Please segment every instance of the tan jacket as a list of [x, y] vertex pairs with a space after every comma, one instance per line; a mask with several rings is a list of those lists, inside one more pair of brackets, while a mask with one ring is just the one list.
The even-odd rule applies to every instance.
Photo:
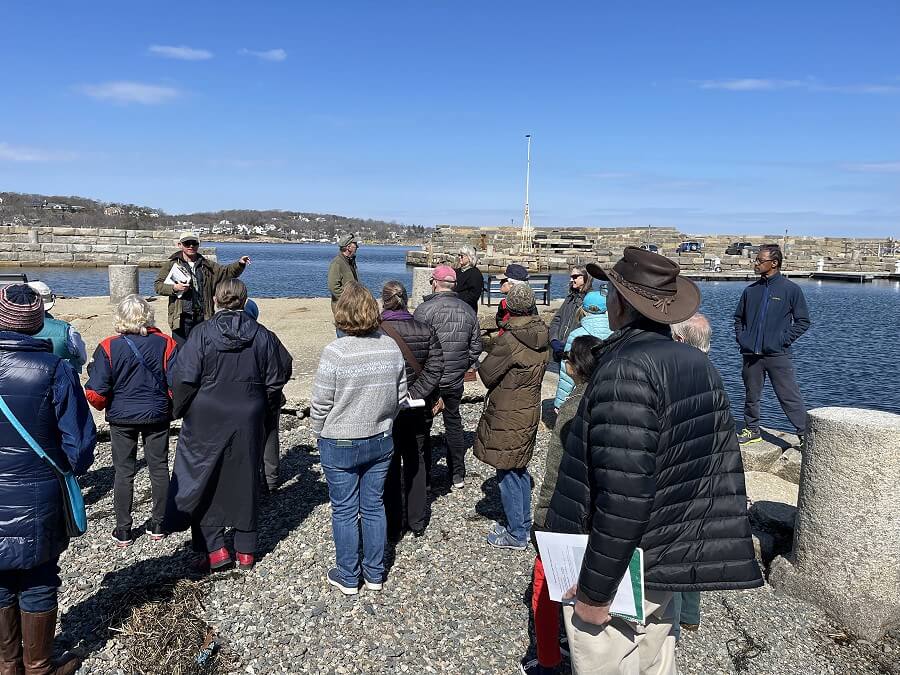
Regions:
[[550, 356], [548, 328], [538, 316], [514, 316], [502, 322], [504, 333], [497, 338], [491, 351], [478, 368], [478, 373], [488, 390], [486, 407], [478, 424], [473, 454], [480, 460], [498, 469], [519, 469], [527, 466], [532, 456], [541, 412], [541, 384]]
[[[211, 318], [215, 312], [214, 303], [214, 294], [216, 286], [223, 280], [239, 277], [245, 269], [244, 265], [238, 261], [226, 266], [211, 261], [199, 254], [197, 264], [198, 269], [197, 273], [204, 275], [203, 300], [204, 320]], [[168, 318], [170, 329], [174, 331], [180, 328], [182, 314], [185, 310], [185, 300], [178, 297], [172, 284], [163, 283], [174, 265], [178, 264], [187, 272], [189, 267], [184, 261], [181, 252], [175, 252], [161, 267], [154, 284], [154, 288], [157, 295], [168, 296], [169, 300], [168, 309]]]

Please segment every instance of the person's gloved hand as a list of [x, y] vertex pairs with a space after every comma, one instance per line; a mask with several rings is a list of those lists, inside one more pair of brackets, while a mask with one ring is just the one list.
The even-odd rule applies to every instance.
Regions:
[[560, 362], [562, 359], [562, 355], [564, 351], [564, 343], [556, 339], [550, 341], [551, 348], [553, 352], [553, 356], [555, 361]]

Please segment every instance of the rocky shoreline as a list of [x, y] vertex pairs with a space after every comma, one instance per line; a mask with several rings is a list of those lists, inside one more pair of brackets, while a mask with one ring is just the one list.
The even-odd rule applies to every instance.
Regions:
[[[176, 534], [157, 544], [142, 536], [129, 549], [115, 549], [109, 535], [113, 526], [111, 457], [108, 442], [98, 445], [97, 462], [83, 481], [91, 528], [62, 556], [61, 626], [57, 641], [59, 648], [75, 648], [87, 657], [81, 673], [157, 672], [150, 665], [134, 671], [143, 655], [134, 653], [122, 623], [160, 592], [182, 593], [195, 588], [202, 598], [201, 620], [212, 628], [222, 655], [211, 672], [292, 673], [516, 673], [521, 658], [534, 655], [529, 605], [533, 549], [523, 553], [491, 549], [484, 541], [485, 532], [502, 511], [493, 470], [468, 456], [468, 484], [463, 491], [449, 492], [443, 452], [439, 447], [440, 421], [435, 426], [434, 479], [429, 526], [423, 539], [405, 538], [389, 551], [389, 570], [384, 592], [345, 598], [323, 581], [333, 558], [327, 490], [312, 435], [298, 417], [282, 415], [282, 489], [263, 503], [260, 518], [260, 561], [253, 570], [204, 577], [190, 571], [186, 533]], [[778, 595], [769, 586], [751, 591], [705, 593], [702, 597], [703, 624], [697, 633], [685, 633], [678, 651], [679, 671], [687, 674], [730, 673], [899, 673], [900, 634], [894, 633], [877, 644], [851, 639], [829, 618], [807, 604]], [[142, 523], [149, 513], [149, 481], [145, 470], [136, 480], [135, 523]], [[542, 425], [531, 471], [537, 483], [542, 478], [549, 431]], [[470, 441], [483, 405], [475, 401], [461, 407]]]

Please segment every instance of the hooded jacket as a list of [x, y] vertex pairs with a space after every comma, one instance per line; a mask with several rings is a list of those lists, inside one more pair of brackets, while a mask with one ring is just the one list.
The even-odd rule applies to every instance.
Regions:
[[[588, 314], [582, 317], [580, 325], [571, 331], [566, 341], [564, 349], [568, 351], [577, 337], [584, 335], [590, 335], [602, 340], [607, 339], [612, 333], [609, 323], [608, 316], [605, 312], [598, 314]], [[560, 363], [559, 378], [554, 404], [554, 408], [559, 409], [570, 394], [574, 386], [574, 382], [565, 369], [566, 361], [564, 360]]]
[[607, 603], [617, 588], [636, 547], [644, 549], [645, 587], [652, 590], [695, 591], [754, 588], [763, 584], [750, 535], [743, 466], [728, 398], [718, 373], [705, 354], [692, 346], [672, 341], [669, 327], [645, 320], [620, 330], [595, 350], [599, 362], [570, 429], [546, 523], [547, 531], [590, 535], [578, 583], [578, 598]]
[[[181, 252], [175, 252], [161, 267], [154, 284], [155, 294], [168, 297], [168, 322], [173, 332], [180, 328], [182, 314], [190, 314], [192, 310], [192, 294], [198, 291], [194, 286], [178, 297], [173, 285], [164, 283], [174, 265], [178, 265], [190, 277], [190, 266], [185, 262]], [[239, 260], [225, 267], [198, 254], [195, 266], [195, 275], [201, 275], [199, 282], [202, 297], [203, 321], [212, 317], [215, 311], [214, 302], [214, 295], [217, 284], [227, 279], [239, 277], [246, 268]]]
[[805, 333], [811, 322], [805, 298], [799, 286], [779, 273], [769, 277], [764, 277], [745, 288], [734, 315], [735, 338], [743, 355], [771, 355], [789, 352], [791, 344]]
[[541, 383], [550, 357], [548, 328], [538, 316], [513, 316], [502, 324], [504, 331], [480, 366], [478, 371], [483, 383], [488, 389], [485, 408], [477, 428], [473, 452], [478, 459], [498, 469], [520, 469], [526, 467], [532, 457], [541, 410]]
[[448, 390], [462, 386], [464, 376], [466, 371], [477, 364], [482, 348], [479, 324], [476, 313], [452, 291], [442, 291], [425, 296], [413, 314], [415, 319], [434, 328], [441, 345], [444, 363], [440, 386]]
[[192, 515], [201, 525], [213, 527], [229, 526], [248, 531], [256, 529], [256, 483], [265, 437], [264, 422], [267, 411], [276, 405], [291, 374], [291, 357], [276, 336], [242, 311], [222, 310], [192, 331], [190, 339], [180, 349], [169, 374], [169, 383], [173, 393], [174, 416], [184, 418], [177, 445], [165, 525], [175, 531], [187, 529]]
[[[85, 473], [93, 461], [96, 441], [96, 428], [76, 376], [68, 363], [51, 353], [52, 346], [49, 340], [37, 339], [20, 333], [0, 331], [0, 393], [15, 416], [47, 454], [64, 470], [70, 467], [78, 475]], [[0, 412], [0, 571], [30, 569], [57, 557], [67, 546], [69, 541], [63, 519], [61, 486], [56, 474], [47, 462], [36, 454]]]

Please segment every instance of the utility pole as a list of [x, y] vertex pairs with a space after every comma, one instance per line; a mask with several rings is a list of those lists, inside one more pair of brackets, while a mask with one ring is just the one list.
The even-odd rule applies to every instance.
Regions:
[[522, 244], [523, 252], [527, 249], [531, 248], [533, 239], [533, 229], [531, 225], [529, 203], [530, 174], [531, 158], [531, 134], [526, 134], [527, 144], [527, 161], [525, 191], [525, 200], [522, 230]]

